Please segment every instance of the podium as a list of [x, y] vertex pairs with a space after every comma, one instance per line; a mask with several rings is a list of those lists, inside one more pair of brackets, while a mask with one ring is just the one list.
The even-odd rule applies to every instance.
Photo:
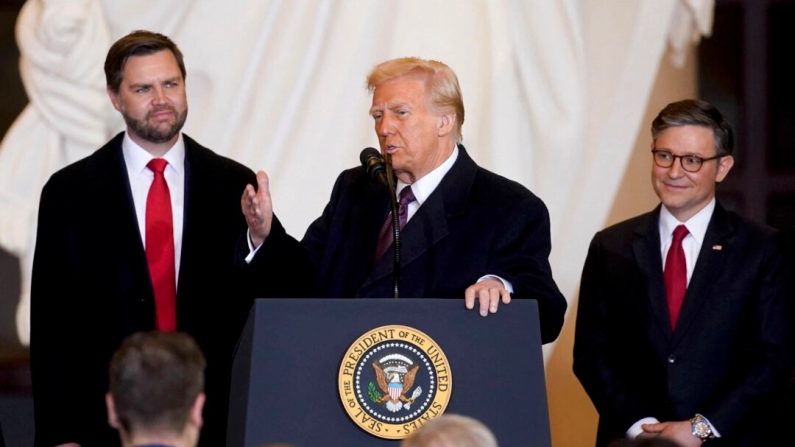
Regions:
[[[464, 307], [463, 299], [258, 299], [253, 306], [239, 342], [233, 365], [227, 443], [228, 447], [261, 447], [269, 443], [289, 443], [295, 447], [334, 446], [355, 447], [398, 446], [401, 441], [375, 436], [359, 426], [346, 410], [340, 392], [344, 361], [358, 339], [375, 328], [398, 325], [416, 329], [431, 338], [444, 353], [449, 364], [451, 389], [445, 412], [471, 416], [486, 424], [494, 433], [501, 447], [549, 447], [551, 443], [537, 304], [535, 300], [514, 300], [486, 318]], [[366, 364], [360, 371], [370, 372], [373, 368]]]

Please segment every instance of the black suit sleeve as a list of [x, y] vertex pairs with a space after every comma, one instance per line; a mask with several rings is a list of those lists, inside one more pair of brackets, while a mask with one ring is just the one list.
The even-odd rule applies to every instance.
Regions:
[[256, 297], [294, 297], [299, 298], [316, 296], [316, 273], [306, 251], [297, 240], [288, 234], [276, 216], [274, 215], [270, 234], [248, 264], [243, 260], [248, 253], [247, 231], [241, 236], [238, 251], [242, 257], [238, 261], [243, 267], [243, 278], [249, 291], [248, 295]]
[[749, 354], [742, 365], [734, 369], [736, 374], [727, 374], [724, 394], [701, 410], [710, 421], [723, 434], [732, 435], [735, 427], [739, 427], [752, 416], [764, 410], [770, 402], [771, 393], [775, 393], [788, 380], [792, 365], [792, 332], [791, 310], [793, 295], [792, 278], [788, 273], [789, 263], [783, 249], [784, 245], [783, 238], [778, 234], [754, 243], [762, 256], [748, 256], [745, 268], [756, 277], [753, 281], [737, 281], [737, 289], [749, 288], [748, 294], [751, 298], [747, 312], [750, 323], [744, 338], [734, 343]]
[[494, 238], [490, 246], [485, 274], [495, 274], [509, 281], [514, 289], [514, 297], [536, 299], [538, 303], [542, 343], [549, 343], [556, 339], [562, 327], [567, 303], [554, 281], [548, 258], [551, 250], [549, 215], [545, 205], [533, 195], [531, 200], [525, 200], [514, 203], [508, 216], [499, 217], [501, 223], [496, 229]]
[[70, 240], [64, 218], [67, 214], [65, 197], [61, 197], [61, 189], [49, 182], [43, 190], [40, 205], [37, 238], [32, 276], [31, 303], [31, 366], [37, 446], [50, 446], [67, 442], [80, 442], [79, 431], [81, 417], [86, 417], [79, 404], [86, 398], [77, 392], [89, 388], [80, 372], [80, 365], [86, 363], [78, 332], [85, 330], [81, 325], [79, 316], [75, 314], [77, 296], [72, 296], [70, 292], [77, 290], [72, 282], [77, 275], [71, 270], [75, 263], [69, 262]]
[[[627, 327], [616, 327], [616, 316], [611, 313], [615, 306], [609, 302], [621, 293], [614, 288], [611, 270], [627, 271], [603, 245], [599, 233], [591, 241], [583, 270], [580, 288], [575, 333], [573, 369], [600, 415], [600, 426], [611, 427], [611, 437], [620, 437], [632, 424], [645, 417], [662, 417], [650, 400], [665, 401], [665, 396], [651, 396], [656, 380], [642, 373], [627, 378], [616, 365], [626, 362], [633, 363], [633, 356], [646, 354], [649, 349], [630, 344], [621, 347], [615, 346], [615, 336], [624, 339], [638, 338], [638, 333]], [[640, 314], [633, 318], [639, 322], [643, 321]], [[644, 379], [648, 381], [649, 388], [643, 388]], [[635, 296], [636, 301], [644, 300], [642, 296]], [[639, 365], [644, 364], [644, 360], [636, 359]]]

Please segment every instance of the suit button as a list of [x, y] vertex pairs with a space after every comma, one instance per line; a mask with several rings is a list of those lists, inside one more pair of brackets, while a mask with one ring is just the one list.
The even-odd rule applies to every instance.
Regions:
[[672, 354], [673, 355], [669, 355], [669, 358], [668, 356], [667, 360], [669, 364], [674, 364], [676, 361], [676, 356]]

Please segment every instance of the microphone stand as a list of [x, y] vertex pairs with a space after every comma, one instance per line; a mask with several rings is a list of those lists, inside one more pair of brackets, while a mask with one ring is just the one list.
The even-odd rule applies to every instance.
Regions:
[[399, 298], [400, 268], [400, 226], [396, 187], [394, 173], [392, 167], [391, 158], [391, 154], [384, 154], [386, 170], [387, 185], [389, 190], [392, 220], [393, 240], [393, 284], [394, 298]]

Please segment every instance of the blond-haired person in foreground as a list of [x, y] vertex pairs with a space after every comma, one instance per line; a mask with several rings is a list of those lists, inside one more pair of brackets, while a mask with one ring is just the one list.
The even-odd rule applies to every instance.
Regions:
[[446, 414], [432, 420], [408, 437], [404, 439], [400, 445], [402, 447], [497, 447], [498, 443], [492, 432], [481, 422], [471, 417], [454, 414]]

